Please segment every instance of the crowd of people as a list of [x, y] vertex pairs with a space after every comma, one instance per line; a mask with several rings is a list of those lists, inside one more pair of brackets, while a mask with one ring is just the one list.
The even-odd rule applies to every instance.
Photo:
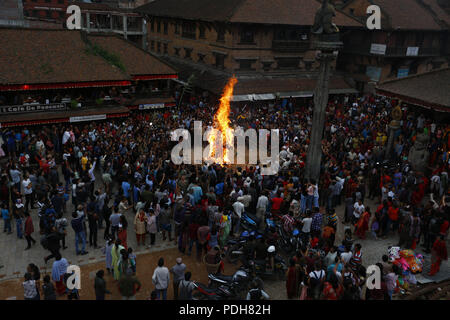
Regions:
[[[243, 229], [239, 221], [244, 213], [254, 214], [260, 221], [261, 241], [267, 248], [274, 244], [278, 253], [275, 229], [266, 228], [265, 217], [270, 216], [283, 225], [284, 231], [289, 234], [298, 228], [304, 246], [288, 257], [289, 265], [286, 285], [288, 298], [313, 299], [391, 299], [398, 269], [383, 260], [379, 264], [383, 277], [383, 290], [363, 290], [366, 271], [363, 265], [363, 249], [357, 239], [397, 236], [399, 246], [412, 249], [422, 243], [426, 252], [432, 253], [433, 264], [430, 274], [438, 273], [441, 262], [447, 258], [446, 243], [449, 227], [448, 169], [449, 165], [450, 126], [405, 107], [391, 150], [387, 150], [391, 112], [397, 101], [368, 95], [364, 96], [335, 96], [328, 104], [322, 145], [323, 153], [320, 178], [316, 181], [303, 178], [312, 120], [312, 100], [281, 99], [271, 103], [237, 104], [231, 107], [231, 127], [280, 129], [280, 169], [277, 175], [263, 177], [260, 166], [176, 165], [170, 161], [170, 151], [175, 143], [170, 140], [170, 131], [180, 128], [192, 129], [194, 120], [201, 120], [204, 126], [211, 126], [215, 112], [214, 101], [195, 95], [181, 106], [161, 111], [137, 112], [125, 119], [86, 123], [3, 129], [0, 144], [2, 154], [0, 198], [5, 232], [12, 234], [12, 220], [15, 224], [17, 240], [10, 236], [10, 241], [27, 240], [27, 250], [32, 249], [38, 238], [41, 245], [51, 253], [43, 259], [47, 262], [54, 258], [52, 277], [57, 294], [64, 294], [67, 262], [60, 252], [68, 247], [80, 255], [87, 254], [87, 244], [95, 250], [105, 241], [106, 267], [116, 280], [128, 279], [122, 290], [134, 292], [141, 286], [135, 278], [136, 256], [126, 242], [133, 226], [138, 246], [154, 247], [157, 233], [161, 233], [163, 241], [174, 241], [182, 254], [191, 255], [194, 251], [199, 261], [214, 248], [222, 249], [230, 238], [239, 237]], [[425, 133], [429, 138], [428, 151], [430, 155], [428, 168], [422, 172], [413, 170], [408, 155], [417, 135]], [[53, 285], [47, 275], [41, 288], [38, 284], [40, 275], [30, 271], [25, 276], [25, 297], [34, 298], [31, 282], [44, 293]], [[166, 298], [166, 292], [157, 285], [167, 280], [165, 270], [156, 272], [155, 281], [157, 298]], [[344, 224], [345, 234], [342, 245], [335, 241], [339, 224]], [[104, 288], [103, 271], [97, 274], [96, 285]], [[72, 228], [76, 238], [66, 242], [67, 228]], [[342, 222], [338, 219], [336, 209], [342, 206], [345, 210]], [[38, 209], [38, 221], [32, 221], [31, 209]], [[39, 227], [38, 237], [33, 226]], [[185, 281], [181, 275], [178, 282]]]

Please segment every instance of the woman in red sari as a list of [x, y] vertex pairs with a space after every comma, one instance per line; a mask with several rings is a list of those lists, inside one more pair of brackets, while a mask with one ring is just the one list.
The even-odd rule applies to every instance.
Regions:
[[367, 207], [365, 212], [363, 213], [358, 221], [355, 226], [356, 226], [356, 232], [355, 232], [358, 237], [362, 239], [365, 239], [367, 230], [369, 229], [369, 223], [371, 215], [370, 211], [370, 207]]
[[286, 285], [287, 295], [288, 299], [294, 299], [297, 295], [297, 272], [295, 264], [295, 261], [292, 257], [290, 260], [290, 267], [288, 268], [287, 275]]
[[432, 250], [432, 255], [431, 260], [432, 263], [430, 271], [427, 275], [431, 276], [435, 275], [440, 270], [440, 266], [443, 260], [447, 260], [448, 259], [448, 255], [446, 245], [446, 243], [444, 239], [444, 235], [440, 235], [436, 240], [433, 245]]

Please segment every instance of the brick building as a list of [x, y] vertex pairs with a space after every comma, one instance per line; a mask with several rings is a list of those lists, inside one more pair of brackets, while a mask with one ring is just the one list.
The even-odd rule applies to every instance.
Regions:
[[141, 48], [146, 49], [147, 41], [147, 30], [146, 23], [142, 15], [134, 12], [130, 9], [115, 7], [111, 7], [110, 5], [99, 3], [90, 3], [74, 2], [74, 4], [79, 6], [81, 10], [81, 26], [83, 30], [89, 33], [94, 32], [117, 34], [141, 47]]
[[368, 80], [378, 82], [403, 77], [441, 68], [448, 66], [450, 53], [450, 39], [449, 35], [450, 17], [438, 0], [348, 0], [340, 5], [340, 9], [365, 24], [367, 17], [366, 10], [369, 5], [375, 4], [381, 8], [381, 30], [370, 30], [366, 28], [349, 32], [343, 36], [344, 48], [338, 58], [338, 68], [348, 72], [361, 83]]
[[[196, 85], [215, 93], [220, 93], [224, 83], [234, 73], [239, 81], [235, 89], [240, 95], [253, 97], [257, 94], [265, 94], [270, 97], [284, 89], [286, 95], [291, 96], [311, 95], [315, 84], [319, 65], [315, 58], [316, 51], [311, 48], [310, 29], [314, 21], [315, 14], [321, 3], [315, 0], [230, 0], [226, 1], [194, 0], [181, 1], [173, 0], [157, 0], [134, 10], [146, 16], [148, 28], [148, 49], [179, 68], [181, 78], [186, 79], [193, 73], [196, 77]], [[362, 23], [338, 11], [334, 22], [344, 30], [358, 29], [362, 28]], [[354, 92], [351, 88], [338, 74], [331, 78], [332, 92]]]

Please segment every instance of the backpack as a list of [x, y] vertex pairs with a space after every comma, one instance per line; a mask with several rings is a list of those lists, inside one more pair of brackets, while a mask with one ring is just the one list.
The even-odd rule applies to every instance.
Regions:
[[316, 271], [313, 271], [313, 272], [316, 277], [310, 277], [310, 291], [309, 296], [316, 300], [318, 299], [321, 291], [321, 280], [317, 278], [323, 273], [320, 270], [318, 274]]
[[192, 290], [190, 287], [190, 282], [184, 280], [180, 282], [179, 287], [179, 294], [178, 296], [179, 300], [191, 300], [192, 298]]

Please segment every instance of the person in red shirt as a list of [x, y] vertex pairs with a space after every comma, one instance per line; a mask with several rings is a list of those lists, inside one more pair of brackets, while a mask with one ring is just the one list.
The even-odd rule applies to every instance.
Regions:
[[202, 257], [203, 252], [207, 254], [207, 246], [206, 248], [207, 242], [207, 237], [209, 233], [210, 229], [208, 225], [205, 223], [197, 229], [197, 237], [198, 245], [200, 250], [197, 251], [197, 258], [200, 262]]
[[278, 214], [280, 210], [281, 206], [283, 202], [283, 198], [281, 198], [279, 191], [277, 195], [277, 196], [271, 199], [272, 203], [272, 207], [271, 210], [273, 214]]
[[447, 234], [448, 236], [449, 228], [450, 224], [448, 219], [444, 221], [441, 225], [440, 230], [440, 234], [445, 236], [443, 237], [445, 238]]
[[189, 241], [188, 256], [190, 256], [192, 251], [193, 244], [194, 244], [195, 242], [196, 246], [197, 253], [199, 253], [201, 249], [198, 242], [197, 234], [198, 228], [201, 226], [196, 222], [198, 221], [193, 221], [189, 224], [188, 228], [189, 236]]
[[385, 235], [390, 231], [391, 225], [393, 226], [392, 230], [395, 232], [398, 228], [398, 225], [399, 209], [397, 205], [398, 204], [393, 204], [389, 206], [388, 211], [388, 218], [387, 225], [385, 233]]
[[30, 249], [31, 245], [31, 241], [34, 245], [36, 242], [36, 240], [32, 238], [31, 234], [34, 232], [34, 228], [32, 219], [29, 213], [27, 212], [24, 213], [24, 214], [26, 218], [25, 223], [25, 237], [27, 241], [27, 245], [28, 244], [25, 250], [26, 250]]
[[[330, 280], [324, 283], [324, 288], [322, 294], [322, 300], [339, 300], [343, 293], [343, 288], [341, 284], [340, 284], [336, 274], [332, 273], [330, 277]], [[338, 265], [336, 262], [336, 266]]]

